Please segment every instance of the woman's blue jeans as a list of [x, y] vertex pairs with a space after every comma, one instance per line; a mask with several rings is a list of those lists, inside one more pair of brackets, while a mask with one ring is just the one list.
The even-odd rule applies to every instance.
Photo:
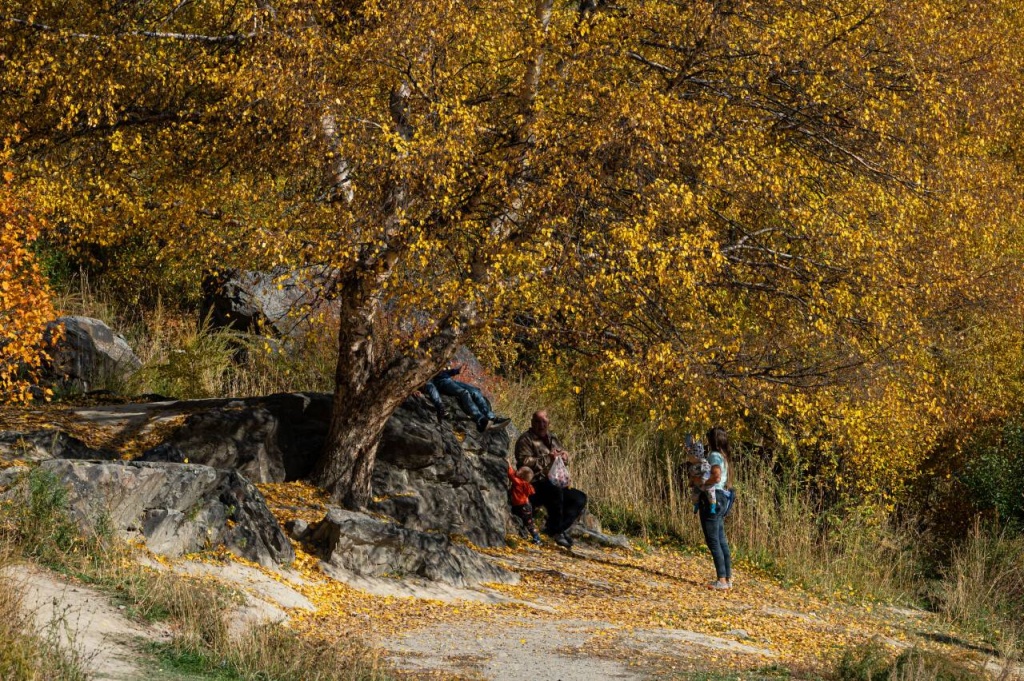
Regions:
[[699, 507], [699, 516], [706, 543], [712, 555], [718, 579], [732, 579], [732, 569], [730, 549], [724, 530], [724, 518], [730, 509], [732, 501], [732, 496], [719, 492], [717, 496], [721, 498], [718, 507], [718, 512], [714, 515], [710, 515], [710, 506], [705, 496], [702, 495]]

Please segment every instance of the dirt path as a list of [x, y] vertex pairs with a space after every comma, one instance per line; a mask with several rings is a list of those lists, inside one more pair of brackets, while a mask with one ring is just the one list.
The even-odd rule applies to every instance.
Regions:
[[600, 627], [601, 623], [569, 620], [554, 622], [535, 622], [522, 618], [509, 618], [496, 622], [476, 623], [411, 632], [383, 642], [395, 664], [411, 674], [442, 671], [505, 681], [536, 681], [540, 679], [557, 679], [561, 681], [594, 681], [601, 679], [631, 681], [643, 679], [643, 675], [623, 661], [595, 657], [581, 653], [595, 626]]
[[111, 604], [107, 596], [87, 587], [70, 584], [54, 574], [34, 566], [17, 565], [5, 568], [2, 572], [2, 579], [10, 579], [19, 585], [25, 607], [34, 614], [41, 631], [56, 631], [62, 640], [63, 645], [77, 652], [84, 661], [87, 669], [97, 681], [134, 681], [149, 677], [140, 661], [139, 642], [167, 640], [168, 633], [130, 621], [117, 606]]
[[708, 654], [735, 654], [772, 659], [771, 651], [731, 640], [685, 630], [629, 629], [594, 620], [563, 619], [556, 621], [538, 621], [525, 617], [503, 617], [484, 622], [474, 622], [419, 630], [397, 636], [382, 642], [396, 666], [411, 673], [436, 672], [474, 676], [505, 681], [535, 681], [539, 679], [557, 679], [561, 681], [595, 681], [599, 679], [641, 680], [675, 675], [681, 670], [699, 667]]
[[[238, 620], [270, 619], [317, 636], [358, 631], [391, 662], [403, 679], [484, 679], [496, 681], [639, 681], [688, 678], [687, 672], [715, 670], [747, 673], [775, 665], [792, 669], [819, 669], [845, 647], [877, 637], [894, 648], [922, 645], [985, 664], [984, 650], [945, 634], [934, 617], [920, 610], [826, 601], [744, 570], [737, 571], [737, 589], [727, 593], [709, 592], [703, 580], [707, 559], [662, 549], [642, 554], [583, 547], [570, 554], [555, 547], [524, 547], [490, 552], [493, 559], [521, 572], [521, 584], [476, 590], [445, 588], [405, 580], [329, 578], [318, 560], [300, 551], [297, 571], [282, 573], [234, 562], [176, 562], [169, 568], [184, 574], [215, 579], [246, 594], [250, 602], [239, 610]], [[17, 580], [42, 629], [58, 628], [68, 645], [81, 652], [96, 679], [107, 681], [190, 681], [207, 677], [160, 669], [160, 662], [140, 648], [145, 641], [167, 641], [169, 633], [131, 621], [103, 594], [36, 567], [7, 567], [0, 578]]]

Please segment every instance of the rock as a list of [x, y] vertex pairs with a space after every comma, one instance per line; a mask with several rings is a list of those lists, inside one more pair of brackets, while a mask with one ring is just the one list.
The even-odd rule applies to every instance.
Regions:
[[142, 363], [125, 339], [100, 320], [81, 316], [64, 316], [48, 324], [48, 334], [51, 338], [58, 327], [64, 327], [63, 335], [56, 345], [46, 378], [61, 385], [85, 391], [118, 381], [140, 368]]
[[626, 537], [622, 535], [609, 535], [591, 530], [579, 524], [575, 524], [568, 531], [569, 535], [574, 539], [586, 541], [608, 547], [615, 548], [632, 549], [632, 545]]
[[727, 631], [725, 635], [729, 636], [733, 636], [738, 638], [742, 640], [749, 639], [750, 637], [747, 631], [743, 629], [732, 629], [734, 630]]
[[507, 430], [493, 430], [478, 433], [475, 426], [454, 401], [447, 399], [450, 418], [442, 425], [437, 424], [433, 408], [425, 398], [413, 396], [403, 403], [387, 423], [379, 448], [373, 479], [374, 500], [369, 509], [393, 518], [406, 527], [421, 531], [463, 535], [479, 547], [505, 546], [506, 519], [510, 517], [507, 494], [507, 458], [511, 442]]
[[417, 531], [359, 513], [332, 508], [324, 518], [312, 528], [308, 538], [326, 562], [359, 575], [371, 577], [389, 576], [402, 577], [417, 577], [461, 587], [490, 583], [515, 583], [519, 580], [515, 574], [488, 561], [485, 557], [465, 546], [454, 543], [447, 536]]
[[[383, 434], [373, 478], [374, 501], [369, 509], [396, 519], [410, 529], [463, 535], [478, 546], [503, 546], [508, 516], [506, 461], [511, 442], [508, 429], [479, 432], [453, 400], [448, 403], [450, 419], [440, 426], [427, 399], [415, 395], [404, 402], [389, 421]], [[173, 409], [190, 411], [184, 422], [170, 433], [158, 448], [142, 455], [149, 460], [182, 460], [225, 469], [237, 470], [254, 482], [282, 482], [308, 478], [322, 450], [329, 424], [332, 396], [325, 394], [283, 394], [240, 400], [218, 400], [174, 403]]]
[[309, 329], [308, 320], [312, 314], [337, 310], [337, 303], [325, 300], [320, 295], [331, 273], [323, 268], [309, 268], [300, 272], [292, 272], [280, 269], [269, 272], [230, 270], [206, 278], [203, 283], [202, 319], [209, 319], [213, 328], [229, 328], [243, 332], [284, 337], [298, 337]]
[[305, 520], [299, 519], [294, 519], [286, 522], [284, 526], [286, 531], [290, 537], [298, 541], [304, 540], [309, 531], [309, 525]]
[[143, 462], [188, 463], [188, 458], [183, 451], [173, 444], [164, 442], [144, 452], [134, 460]]
[[68, 501], [71, 512], [83, 528], [94, 530], [99, 522], [126, 536], [142, 536], [150, 550], [161, 555], [176, 556], [224, 545], [237, 554], [266, 566], [290, 563], [295, 559], [292, 546], [257, 489], [238, 473], [199, 465], [149, 462], [92, 462], [54, 460], [41, 463], [40, 469], [53, 473], [60, 482], [68, 487]]
[[331, 395], [292, 393], [239, 400], [216, 400], [173, 403], [176, 409], [189, 409], [190, 413], [182, 424], [171, 432], [158, 447], [143, 454], [146, 460], [174, 460], [178, 456], [191, 462], [219, 468], [237, 470], [250, 480], [258, 483], [291, 481], [307, 477], [323, 447], [330, 417]]
[[576, 524], [583, 529], [596, 533], [602, 534], [603, 530], [599, 519], [588, 510], [590, 509], [584, 509], [584, 510]]
[[169, 461], [199, 463], [221, 469], [235, 470], [254, 482], [281, 482], [285, 480], [285, 472], [281, 450], [277, 444], [277, 432], [279, 421], [266, 409], [258, 405], [244, 405], [234, 408], [228, 407], [195, 413], [187, 416], [185, 422], [172, 433], [167, 440], [142, 455], [142, 460]]
[[113, 460], [117, 458], [117, 454], [108, 450], [93, 449], [80, 440], [60, 430], [47, 429], [24, 432], [0, 432], [0, 460], [35, 462], [51, 459], [90, 459]]
[[32, 470], [28, 466], [20, 465], [15, 465], [4, 468], [0, 468], [0, 493], [5, 491], [20, 480]]

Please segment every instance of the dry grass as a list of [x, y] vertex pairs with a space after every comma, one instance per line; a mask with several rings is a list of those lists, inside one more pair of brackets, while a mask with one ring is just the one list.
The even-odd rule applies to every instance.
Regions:
[[950, 622], [980, 632], [997, 647], [1005, 660], [1021, 660], [1021, 645], [1024, 640], [1024, 620], [1020, 617], [1024, 609], [1024, 537], [987, 528], [977, 520], [970, 533], [954, 551], [941, 579], [933, 584], [934, 598], [939, 610]]
[[126, 395], [155, 394], [184, 399], [232, 396], [239, 397], [297, 391], [331, 391], [336, 360], [335, 345], [338, 320], [324, 319], [310, 324], [310, 333], [300, 338], [283, 340], [240, 334], [228, 329], [215, 329], [192, 313], [167, 307], [159, 303], [153, 308], [126, 307], [118, 304], [88, 282], [76, 280], [74, 290], [59, 295], [55, 305], [63, 314], [88, 316], [100, 319], [124, 336], [142, 362], [142, 368], [132, 376], [95, 387]]
[[836, 666], [834, 677], [837, 681], [987, 681], [991, 678], [987, 672], [976, 665], [957, 661], [943, 654], [915, 648], [909, 649], [895, 656], [882, 644], [876, 641], [846, 651]]

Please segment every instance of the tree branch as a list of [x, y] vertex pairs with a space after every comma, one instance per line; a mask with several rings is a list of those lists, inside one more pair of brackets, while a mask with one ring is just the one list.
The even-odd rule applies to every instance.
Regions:
[[135, 37], [205, 43], [210, 44], [230, 44], [240, 42], [254, 37], [257, 32], [236, 33], [217, 36], [204, 34], [138, 30], [117, 32], [107, 35], [74, 32], [41, 23], [13, 17], [0, 17], [0, 22], [9, 23], [42, 32], [53, 33], [80, 40], [98, 40], [123, 37]]

